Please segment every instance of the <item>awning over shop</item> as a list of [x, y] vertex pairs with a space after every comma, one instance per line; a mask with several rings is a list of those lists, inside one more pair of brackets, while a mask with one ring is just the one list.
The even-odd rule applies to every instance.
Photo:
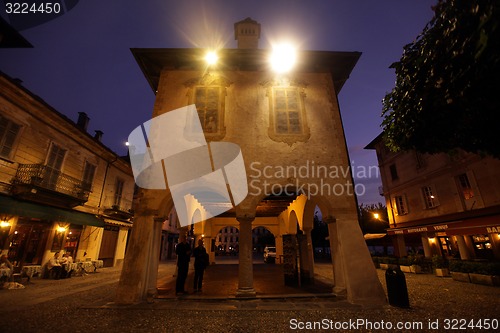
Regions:
[[444, 233], [449, 236], [454, 235], [481, 234], [500, 233], [500, 216], [496, 216], [482, 217], [465, 220], [433, 225], [427, 225], [415, 227], [401, 228], [387, 229], [387, 233], [391, 235], [421, 233], [427, 232], [432, 233], [437, 233], [439, 232]]
[[6, 196], [0, 196], [0, 214], [6, 214], [55, 221], [81, 225], [87, 225], [99, 227], [104, 227], [105, 224], [103, 220], [92, 214], [90, 214], [73, 210], [68, 210], [24, 201], [20, 201]]
[[378, 233], [372, 234], [368, 233], [364, 235], [365, 240], [378, 239], [382, 238], [388, 235], [385, 233]]
[[131, 222], [124, 221], [112, 219], [106, 218], [104, 218], [104, 222], [107, 224], [115, 225], [125, 227], [131, 228], [133, 225], [133, 223]]

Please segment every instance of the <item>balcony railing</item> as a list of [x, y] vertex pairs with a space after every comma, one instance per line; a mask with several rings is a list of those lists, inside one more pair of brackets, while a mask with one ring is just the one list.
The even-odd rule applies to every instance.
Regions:
[[20, 164], [13, 182], [16, 185], [30, 185], [39, 188], [61, 193], [79, 200], [85, 203], [88, 199], [90, 186], [82, 181], [78, 179], [65, 174], [60, 171], [42, 164]]
[[112, 196], [106, 196], [103, 205], [105, 214], [111, 216], [115, 216], [123, 219], [127, 219], [133, 216], [132, 205], [132, 200], [125, 199], [124, 197]]

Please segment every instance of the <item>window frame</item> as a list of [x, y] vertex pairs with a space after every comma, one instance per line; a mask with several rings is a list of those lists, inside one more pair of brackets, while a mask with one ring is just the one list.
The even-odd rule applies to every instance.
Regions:
[[[23, 129], [23, 126], [9, 118], [2, 115], [0, 115], [0, 121], [5, 118], [6, 124], [6, 129], [4, 133], [0, 137], [0, 159], [12, 159], [15, 154], [19, 140], [21, 136], [21, 133]], [[10, 147], [8, 153], [4, 154], [3, 155], [3, 151], [5, 147], [5, 143], [7, 136], [8, 131], [10, 130], [13, 125], [18, 127], [13, 139]]]
[[[310, 129], [308, 124], [307, 113], [305, 107], [305, 90], [306, 84], [297, 81], [285, 82], [271, 81], [263, 84], [267, 91], [266, 96], [268, 97], [269, 105], [269, 119], [268, 136], [274, 141], [287, 143], [290, 146], [297, 142], [306, 142], [310, 137]], [[300, 120], [301, 133], [296, 133], [290, 132], [284, 133], [277, 132], [277, 111], [275, 107], [276, 103], [276, 90], [293, 90], [297, 97], [297, 111]], [[289, 123], [289, 115], [287, 114], [288, 125]], [[288, 99], [286, 99], [286, 103], [288, 106]]]
[[439, 201], [434, 186], [431, 185], [421, 186], [421, 192], [424, 205], [424, 209], [433, 209], [439, 206]]
[[[474, 198], [474, 190], [467, 174], [468, 173], [462, 173], [456, 176], [456, 181], [458, 185], [460, 191], [464, 200], [469, 200], [473, 198]], [[465, 180], [466, 185], [469, 185], [466, 187], [464, 187], [464, 182], [461, 180]]]
[[401, 216], [410, 214], [409, 213], [409, 209], [406, 197], [407, 196], [403, 194], [401, 195], [395, 195], [393, 200], [394, 202], [394, 206], [396, 211], [396, 215]]
[[[196, 105], [196, 91], [201, 88], [205, 89], [214, 88], [219, 88], [219, 93], [218, 108], [217, 113], [218, 117], [217, 122], [217, 132], [208, 132], [204, 130], [204, 136], [207, 141], [220, 141], [226, 136], [225, 117], [225, 98], [227, 95], [227, 89], [232, 83], [227, 79], [222, 76], [210, 73], [208, 73], [203, 76], [194, 78], [183, 83], [188, 89], [187, 97], [189, 105]], [[201, 124], [203, 130], [204, 124]]]
[[[85, 160], [82, 177], [82, 190], [91, 192], [96, 173], [97, 167], [95, 164], [91, 163], [87, 160]], [[86, 181], [87, 170], [87, 166], [91, 166], [93, 168], [92, 175], [90, 178], [90, 181]]]

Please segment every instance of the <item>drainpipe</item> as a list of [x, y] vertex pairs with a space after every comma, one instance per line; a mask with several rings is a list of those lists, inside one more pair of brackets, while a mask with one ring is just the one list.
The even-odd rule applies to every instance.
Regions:
[[110, 166], [117, 161], [119, 157], [117, 157], [112, 161], [107, 161], [107, 164], [104, 177], [99, 203], [98, 208], [98, 212], [100, 211], [101, 207], [102, 200], [105, 187], [107, 178], [107, 176]]

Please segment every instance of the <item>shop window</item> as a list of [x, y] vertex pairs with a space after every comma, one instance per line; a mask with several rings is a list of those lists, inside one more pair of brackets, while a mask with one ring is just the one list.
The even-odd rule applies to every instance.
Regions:
[[470, 199], [474, 197], [474, 193], [468, 177], [465, 173], [458, 176], [457, 179], [458, 184], [461, 191], [465, 200], [466, 200]]
[[80, 226], [74, 226], [72, 225], [69, 229], [66, 235], [66, 241], [65, 239], [64, 249], [65, 253], [69, 253], [74, 259], [76, 257], [79, 241], [82, 229], [82, 227]]
[[424, 202], [424, 207], [428, 209], [434, 208], [435, 207], [439, 205], [439, 202], [434, 190], [432, 186], [425, 186], [421, 188]]
[[0, 156], [5, 158], [9, 158], [11, 157], [16, 140], [20, 131], [21, 126], [0, 115]]

